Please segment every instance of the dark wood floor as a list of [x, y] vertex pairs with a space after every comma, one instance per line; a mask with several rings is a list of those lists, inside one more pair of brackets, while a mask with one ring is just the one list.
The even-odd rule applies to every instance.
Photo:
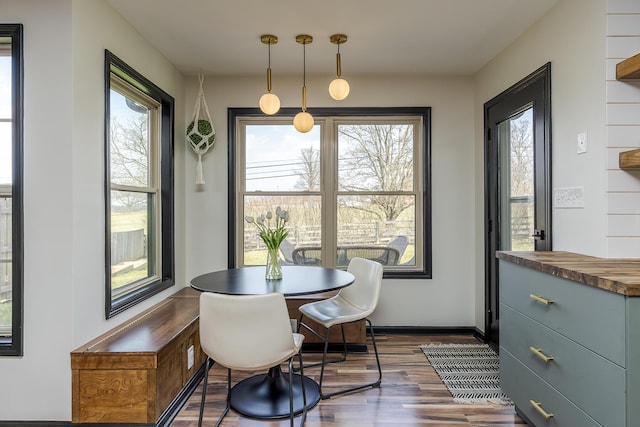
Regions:
[[[308, 412], [306, 426], [409, 426], [420, 425], [453, 427], [458, 426], [474, 427], [527, 425], [515, 414], [512, 406], [456, 404], [420, 349], [419, 344], [436, 343], [478, 343], [472, 336], [415, 335], [376, 335], [383, 372], [381, 388], [370, 389], [321, 401], [318, 405]], [[373, 350], [369, 344], [369, 354], [351, 354], [346, 362], [330, 365], [325, 375], [325, 384], [332, 384], [339, 380], [342, 385], [348, 385], [349, 378], [374, 380], [377, 372]], [[204, 425], [213, 426], [224, 406], [226, 391], [226, 372], [223, 368], [214, 366], [210, 371]], [[197, 427], [201, 393], [201, 384], [172, 423], [172, 427]], [[247, 419], [230, 410], [221, 426], [289, 426], [289, 420], [271, 421]], [[319, 368], [305, 369], [305, 374], [318, 380]], [[306, 364], [319, 359], [318, 355], [305, 353], [303, 356]], [[234, 372], [232, 384], [251, 374]]]

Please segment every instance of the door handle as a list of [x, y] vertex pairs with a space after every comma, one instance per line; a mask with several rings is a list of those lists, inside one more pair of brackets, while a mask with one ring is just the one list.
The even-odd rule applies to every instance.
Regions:
[[531, 235], [531, 237], [533, 237], [538, 240], [545, 240], [545, 231], [542, 229], [534, 229], [534, 234]]

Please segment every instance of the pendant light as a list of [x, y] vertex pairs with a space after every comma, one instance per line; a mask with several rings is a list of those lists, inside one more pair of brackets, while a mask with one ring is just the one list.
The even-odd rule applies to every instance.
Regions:
[[296, 42], [303, 45], [303, 76], [302, 99], [302, 111], [295, 116], [293, 122], [295, 129], [302, 133], [307, 133], [314, 127], [314, 118], [306, 110], [306, 44], [310, 44], [313, 40], [312, 36], [302, 34], [296, 37]]
[[341, 78], [341, 67], [340, 44], [347, 42], [347, 36], [343, 34], [335, 34], [330, 37], [330, 42], [338, 45], [338, 51], [336, 57], [336, 61], [337, 77], [329, 84], [329, 93], [332, 98], [336, 100], [344, 100], [348, 96], [350, 89], [348, 82], [344, 79]]
[[280, 108], [280, 100], [277, 95], [271, 92], [272, 88], [271, 80], [270, 53], [270, 47], [278, 42], [277, 36], [266, 34], [261, 36], [261, 42], [268, 45], [268, 57], [267, 80], [267, 92], [262, 95], [259, 101], [259, 106], [262, 112], [268, 115], [272, 115], [278, 112]]

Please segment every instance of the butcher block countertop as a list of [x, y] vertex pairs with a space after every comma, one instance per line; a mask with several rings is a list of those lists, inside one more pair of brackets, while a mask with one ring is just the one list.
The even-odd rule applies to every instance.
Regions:
[[632, 297], [640, 297], [640, 259], [598, 258], [569, 252], [555, 251], [513, 252], [499, 251], [496, 255], [499, 259], [559, 277], [578, 282], [612, 292]]

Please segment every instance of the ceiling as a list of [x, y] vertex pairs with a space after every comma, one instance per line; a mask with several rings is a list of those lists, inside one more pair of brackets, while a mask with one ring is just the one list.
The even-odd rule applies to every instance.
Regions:
[[340, 47], [343, 76], [348, 79], [350, 75], [473, 75], [547, 12], [557, 0], [250, 0], [107, 0], [111, 5], [152, 45], [185, 74], [253, 76], [265, 73], [268, 47], [260, 42], [261, 34], [275, 34], [280, 41], [271, 47], [271, 65], [274, 74], [297, 74], [302, 72], [303, 47], [294, 41], [297, 34], [309, 34], [315, 39], [306, 48], [307, 74], [335, 73], [335, 55], [338, 49], [328, 40], [332, 34], [341, 33], [348, 35], [348, 41]]

